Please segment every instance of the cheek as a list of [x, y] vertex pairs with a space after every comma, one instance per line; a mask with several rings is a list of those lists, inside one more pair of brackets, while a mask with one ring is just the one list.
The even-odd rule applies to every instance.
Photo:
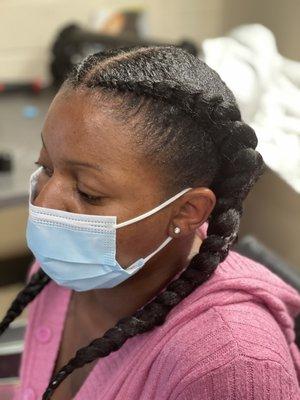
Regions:
[[121, 266], [127, 267], [141, 257], [145, 257], [153, 251], [167, 238], [168, 232], [168, 225], [166, 216], [160, 215], [154, 216], [125, 227], [117, 229], [117, 235], [116, 239], [117, 247], [116, 257]]

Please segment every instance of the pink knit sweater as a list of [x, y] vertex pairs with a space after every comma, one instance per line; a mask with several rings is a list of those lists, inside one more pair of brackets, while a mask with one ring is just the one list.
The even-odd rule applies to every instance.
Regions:
[[[300, 353], [294, 341], [293, 319], [300, 311], [300, 295], [291, 287], [262, 265], [231, 250], [226, 260], [220, 264], [212, 277], [175, 307], [168, 315], [164, 324], [149, 332], [128, 339], [121, 349], [98, 361], [76, 396], [76, 400], [247, 400], [275, 400], [300, 399]], [[71, 292], [51, 282], [30, 307], [30, 315], [21, 369], [21, 386], [14, 400], [39, 400], [50, 379], [58, 351]]]

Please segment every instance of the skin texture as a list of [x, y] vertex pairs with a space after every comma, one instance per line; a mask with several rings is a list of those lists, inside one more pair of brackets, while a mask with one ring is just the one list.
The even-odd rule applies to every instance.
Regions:
[[[131, 128], [114, 119], [111, 112], [107, 112], [107, 106], [89, 91], [65, 89], [57, 94], [48, 111], [42, 133], [43, 144], [38, 161], [44, 167], [44, 171], [38, 182], [37, 193], [33, 203], [38, 206], [85, 214], [116, 215], [118, 224], [150, 210], [170, 197], [164, 191], [163, 173], [150, 164], [145, 162], [145, 157], [135, 148], [134, 133]], [[55, 370], [56, 371], [72, 357], [77, 349], [87, 344], [93, 339], [100, 336], [121, 318], [131, 314], [141, 307], [166, 285], [179, 270], [188, 265], [192, 257], [199, 252], [201, 240], [196, 231], [207, 219], [216, 204], [216, 198], [213, 192], [205, 187], [198, 187], [191, 190], [159, 212], [145, 219], [131, 225], [117, 229], [117, 260], [124, 269], [141, 257], [145, 257], [153, 251], [169, 236], [174, 238], [167, 246], [158, 253], [137, 273], [129, 279], [116, 287], [109, 289], [98, 289], [85, 292], [73, 292]], [[75, 395], [95, 363], [94, 362], [76, 371], [61, 384], [52, 398], [69, 400]], [[83, 193], [101, 198], [90, 201]], [[79, 166], [77, 163], [89, 163], [95, 167]], [[173, 232], [177, 225], [182, 230], [178, 235]]]

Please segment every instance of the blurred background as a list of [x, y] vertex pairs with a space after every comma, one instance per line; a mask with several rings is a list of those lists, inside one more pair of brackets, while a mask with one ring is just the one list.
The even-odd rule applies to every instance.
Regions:
[[[247, 198], [238, 243], [234, 249], [261, 262], [299, 289], [300, 257], [300, 50], [299, 44], [300, 30], [299, 20], [300, 6], [299, 0], [171, 0], [110, 1], [98, 0], [0, 0], [0, 318], [23, 285], [32, 257], [26, 247], [25, 237], [28, 197], [28, 180], [40, 150], [40, 133], [46, 111], [57, 89], [70, 68], [88, 54], [108, 48], [136, 44], [176, 44], [204, 60], [217, 71], [236, 95], [244, 120], [256, 130], [259, 141], [258, 149], [263, 156], [268, 167], [266, 172]], [[13, 367], [10, 372], [0, 370], [3, 385], [9, 379], [15, 379], [18, 355], [22, 350], [23, 327], [26, 323], [26, 313], [14, 325], [14, 333], [4, 338], [0, 344], [0, 357], [11, 357]]]

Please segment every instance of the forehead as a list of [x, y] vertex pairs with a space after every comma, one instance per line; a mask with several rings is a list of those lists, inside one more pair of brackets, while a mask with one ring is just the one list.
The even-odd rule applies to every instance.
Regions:
[[54, 99], [50, 107], [46, 117], [42, 133], [48, 152], [52, 158], [66, 159], [71, 158], [80, 161], [86, 161], [98, 163], [113, 164], [122, 164], [123, 168], [136, 168], [141, 162], [142, 154], [135, 145], [134, 140], [135, 133], [129, 124], [125, 124], [114, 118], [114, 108], [117, 105], [105, 103], [98, 97], [92, 95], [89, 91], [71, 90], [65, 90], [59, 92]]

